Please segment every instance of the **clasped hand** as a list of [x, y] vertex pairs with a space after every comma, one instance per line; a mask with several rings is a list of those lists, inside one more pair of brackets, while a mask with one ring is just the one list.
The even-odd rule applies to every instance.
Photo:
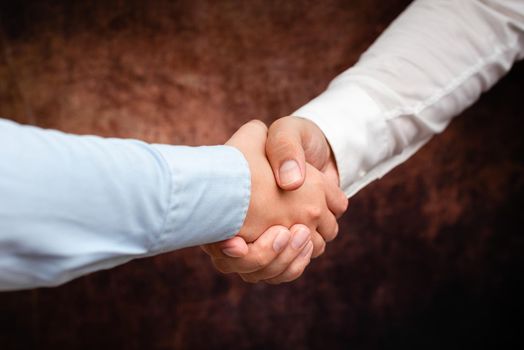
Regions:
[[299, 277], [312, 258], [317, 257], [323, 253], [327, 242], [335, 238], [338, 232], [337, 218], [341, 216], [347, 208], [348, 202], [343, 192], [339, 189], [337, 168], [330, 148], [322, 132], [313, 122], [297, 117], [286, 117], [278, 120], [268, 129], [262, 121], [251, 121], [244, 125], [225, 144], [237, 148], [247, 160], [251, 174], [251, 199], [244, 223], [240, 231], [234, 238], [202, 247], [205, 252], [210, 255], [216, 268], [223, 273], [238, 273], [245, 281], [254, 283], [262, 281], [273, 284], [291, 281]]

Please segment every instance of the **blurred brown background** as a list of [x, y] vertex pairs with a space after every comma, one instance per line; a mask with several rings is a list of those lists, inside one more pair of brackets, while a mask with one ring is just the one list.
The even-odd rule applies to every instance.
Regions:
[[[341, 232], [322, 257], [312, 262], [304, 276], [295, 283], [280, 286], [246, 285], [237, 277], [215, 273], [208, 258], [197, 248], [132, 262], [112, 270], [95, 273], [57, 288], [0, 294], [0, 349], [273, 349], [482, 348], [508, 348], [503, 344], [522, 337], [524, 242], [522, 234], [524, 173], [523, 110], [524, 65], [520, 64], [499, 84], [412, 159], [357, 195], [341, 222]], [[72, 132], [144, 139], [148, 141], [193, 145], [222, 143], [241, 124], [257, 116], [267, 122], [288, 114], [320, 92], [335, 75], [353, 64], [370, 43], [410, 2], [405, 0], [243, 1], [121, 1], [79, 2], [67, 1], [2, 1], [0, 7], [0, 115], [21, 122]]]

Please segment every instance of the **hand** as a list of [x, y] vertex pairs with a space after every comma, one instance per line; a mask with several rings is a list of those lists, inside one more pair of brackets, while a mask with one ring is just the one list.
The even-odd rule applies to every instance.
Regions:
[[[339, 176], [335, 160], [330, 147], [324, 135], [317, 125], [310, 121], [302, 118], [289, 116], [278, 119], [270, 126], [266, 146], [266, 153], [278, 184], [283, 190], [294, 190], [303, 184], [306, 173], [306, 161], [322, 172], [326, 178], [339, 185]], [[246, 242], [238, 238], [233, 239], [218, 243], [225, 251], [226, 255], [233, 257], [244, 257], [248, 250]], [[319, 256], [324, 249], [324, 244], [316, 236], [313, 257]], [[345, 210], [347, 209], [347, 201]]]
[[336, 184], [331, 181], [322, 173], [307, 163], [305, 167], [308, 174], [301, 187], [293, 191], [282, 191], [277, 185], [265, 153], [267, 138], [267, 128], [261, 121], [251, 121], [240, 128], [230, 139], [226, 144], [235, 147], [241, 151], [248, 162], [251, 174], [251, 199], [244, 223], [238, 235], [248, 242], [254, 241], [263, 232], [271, 226], [277, 223], [286, 227], [299, 223], [306, 225], [314, 235], [319, 232], [328, 241], [335, 237], [338, 231], [336, 216], [341, 215], [346, 208], [347, 200]]
[[[307, 120], [295, 117], [283, 117], [271, 125], [266, 146], [266, 151], [276, 178], [281, 188], [289, 190], [295, 189], [303, 184], [305, 178], [306, 160], [321, 170], [327, 179], [338, 186], [339, 180], [335, 161], [329, 145], [322, 132], [315, 124]], [[240, 273], [241, 277], [247, 281], [254, 282], [265, 280], [271, 283], [279, 283], [289, 281], [299, 277], [309, 262], [303, 255], [307, 255], [307, 250], [305, 246], [299, 257], [285, 265], [287, 256], [294, 256], [290, 254], [283, 254], [286, 258], [277, 258], [279, 253], [274, 246], [281, 246], [287, 243], [285, 232], [282, 228], [280, 241], [275, 238], [274, 231], [277, 227], [273, 227], [263, 233], [257, 241], [248, 245], [242, 238], [238, 237], [203, 247], [206, 252], [212, 257], [217, 269], [224, 272], [240, 272], [245, 271], [245, 266], [257, 267], [248, 274]], [[313, 236], [314, 249], [312, 253], [313, 258], [321, 255], [325, 248], [325, 241], [316, 231]], [[299, 172], [297, 181], [288, 163], [282, 167], [285, 162], [293, 159], [298, 165]], [[344, 209], [338, 214], [341, 215], [347, 208], [347, 199], [343, 197]], [[267, 244], [271, 239], [275, 240], [273, 246]], [[280, 274], [274, 272], [280, 270]], [[275, 244], [278, 240], [279, 244]]]
[[267, 157], [271, 165], [277, 182], [280, 187], [285, 190], [293, 190], [299, 188], [303, 183], [306, 176], [306, 162], [310, 164], [320, 171], [337, 186], [339, 185], [339, 176], [334, 156], [328, 143], [323, 133], [318, 126], [309, 120], [297, 117], [289, 116], [278, 119], [270, 126], [266, 146]]
[[[230, 240], [201, 247], [211, 258], [216, 268], [223, 273], [238, 273], [245, 282], [255, 283], [262, 281], [271, 284], [277, 284], [294, 280], [300, 276], [310, 261], [313, 250], [313, 244], [310, 240], [310, 231], [305, 225], [296, 224], [290, 230], [282, 226], [274, 226], [265, 231], [257, 240], [252, 243], [246, 244], [242, 238], [236, 237], [232, 239], [244, 242], [246, 251], [241, 258], [231, 258], [223, 253], [223, 249], [227, 249], [227, 244]], [[291, 238], [291, 244], [287, 243]], [[303, 244], [303, 240], [309, 243]]]

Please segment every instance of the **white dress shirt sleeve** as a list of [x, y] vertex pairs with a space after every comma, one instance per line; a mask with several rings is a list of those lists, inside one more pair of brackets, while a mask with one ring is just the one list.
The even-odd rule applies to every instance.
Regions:
[[243, 224], [250, 198], [250, 173], [246, 160], [237, 149], [227, 146], [194, 147], [159, 145], [152, 145], [136, 140], [110, 139], [93, 136], [78, 136], [17, 124], [0, 118], [0, 290], [7, 290], [57, 285], [89, 272], [112, 267], [135, 258], [148, 256], [186, 247], [223, 240], [235, 235]]
[[486, 91], [508, 72], [514, 62], [524, 57], [524, 0], [420, 0], [414, 2], [396, 19], [361, 57], [356, 65], [344, 72], [333, 80], [326, 91], [292, 114], [310, 119], [322, 129], [333, 150], [339, 171], [342, 188], [348, 196], [352, 196], [369, 183], [381, 177], [411, 156], [435, 134], [444, 130], [454, 116], [459, 114], [478, 99], [482, 92]]

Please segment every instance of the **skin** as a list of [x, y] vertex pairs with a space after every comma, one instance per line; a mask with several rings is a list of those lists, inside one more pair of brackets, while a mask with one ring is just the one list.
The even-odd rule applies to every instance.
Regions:
[[[321, 130], [313, 122], [297, 117], [284, 117], [274, 122], [268, 130], [262, 152], [259, 143], [263, 137], [253, 139], [254, 123], [262, 134], [265, 126], [259, 122], [251, 122], [242, 127], [227, 143], [241, 150], [248, 160], [252, 176], [252, 198], [244, 226], [237, 237], [202, 247], [211, 257], [214, 264], [219, 271], [226, 273], [238, 273], [245, 281], [255, 283], [261, 281], [274, 284], [291, 281], [299, 277], [309, 263], [311, 257], [317, 257], [324, 252], [326, 242], [334, 239], [339, 230], [335, 219], [344, 213], [348, 204], [347, 199], [338, 187], [339, 182], [336, 164], [330, 147]], [[300, 177], [293, 182], [284, 183], [280, 174], [280, 165], [289, 160], [295, 160], [300, 168]], [[293, 195], [279, 203], [286, 203], [287, 207], [275, 207], [271, 204], [272, 211], [264, 210], [268, 203], [282, 198], [272, 192], [258, 192], [257, 188], [269, 186], [268, 175], [278, 188], [282, 189], [281, 194]], [[307, 230], [310, 239], [300, 246], [292, 244], [297, 236], [304, 237]], [[260, 222], [278, 223], [282, 225], [263, 229]], [[325, 206], [315, 198], [324, 190]], [[297, 204], [298, 195], [306, 201]], [[269, 173], [263, 162], [269, 162]], [[259, 237], [255, 232], [263, 232]], [[242, 129], [249, 125], [248, 131]], [[257, 213], [261, 213], [262, 217], [257, 217]], [[275, 217], [280, 215], [280, 221]]]
[[[330, 146], [323, 133], [318, 126], [309, 120], [297, 117], [289, 116], [276, 120], [270, 127], [268, 133], [268, 139], [266, 145], [267, 156], [272, 168], [277, 182], [283, 190], [293, 190], [299, 188], [303, 183], [306, 177], [305, 175], [306, 161], [325, 175], [334, 184], [339, 185], [339, 177], [335, 159]], [[279, 169], [284, 162], [291, 159], [296, 160], [300, 167], [303, 175], [298, 181], [290, 184], [284, 184], [280, 179]]]
[[[211, 256], [216, 269], [223, 273], [238, 273], [244, 281], [252, 283], [263, 281], [267, 283], [276, 284], [288, 281], [292, 281], [300, 276], [310, 261], [313, 248], [313, 242], [309, 239], [310, 231], [305, 225], [298, 224], [292, 226], [289, 231], [285, 226], [273, 226], [266, 231], [256, 240], [252, 243], [246, 244], [247, 252], [242, 258], [232, 258], [221, 253], [220, 249], [216, 250], [216, 245], [209, 245], [202, 248]], [[308, 241], [297, 248], [292, 244], [285, 244], [280, 252], [273, 249], [273, 243], [278, 235], [286, 235], [288, 239], [294, 237], [301, 230], [307, 232]]]

